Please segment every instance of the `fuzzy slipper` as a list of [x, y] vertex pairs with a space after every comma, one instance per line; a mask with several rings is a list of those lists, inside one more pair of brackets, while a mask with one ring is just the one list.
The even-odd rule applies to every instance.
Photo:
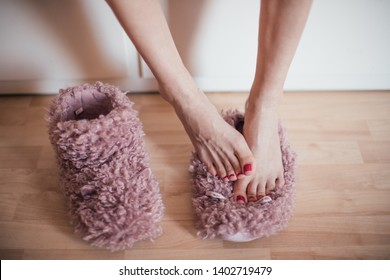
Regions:
[[162, 219], [163, 207], [159, 186], [150, 169], [149, 162], [142, 139], [143, 133], [142, 126], [132, 105], [125, 93], [113, 86], [98, 82], [93, 85], [87, 84], [61, 90], [59, 95], [55, 97], [50, 106], [47, 116], [47, 120], [49, 137], [58, 161], [60, 180], [60, 186], [66, 197], [72, 223], [77, 233], [81, 234], [82, 238], [95, 246], [116, 250], [128, 249], [137, 241], [158, 237], [163, 232], [158, 222]]
[[[190, 164], [189, 170], [192, 176], [193, 192], [193, 205], [196, 217], [196, 226], [198, 230], [198, 236], [205, 238], [221, 238], [229, 241], [244, 242], [272, 235], [278, 232], [287, 226], [288, 221], [292, 214], [294, 204], [295, 188], [295, 173], [296, 167], [295, 154], [292, 150], [288, 142], [284, 128], [280, 126], [279, 131], [284, 169], [285, 185], [275, 190], [271, 196], [266, 196], [259, 201], [245, 204], [238, 204], [234, 202], [232, 192], [233, 182], [225, 182], [220, 178], [209, 173], [206, 166], [194, 154]], [[244, 116], [237, 111], [228, 111], [222, 115], [227, 122], [238, 130], [242, 132], [244, 120]]]

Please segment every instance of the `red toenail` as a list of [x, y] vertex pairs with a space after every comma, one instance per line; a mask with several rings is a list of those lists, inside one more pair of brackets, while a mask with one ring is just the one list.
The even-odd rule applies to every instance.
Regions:
[[258, 195], [257, 198], [257, 200], [259, 200], [263, 198], [265, 196], [263, 195]]
[[268, 196], [272, 199], [274, 199], [274, 197], [275, 193], [273, 192], [271, 192], [266, 195]]
[[250, 196], [249, 198], [248, 196], [248, 201], [251, 202], [255, 202], [257, 200], [256, 197], [257, 196]]
[[239, 195], [236, 197], [237, 204], [238, 203], [245, 203], [245, 198], [243, 196]]
[[251, 164], [246, 164], [244, 167], [244, 172], [247, 172], [252, 171], [252, 167]]
[[233, 178], [234, 176], [235, 178], [235, 174], [231, 174], [230, 176], [229, 174], [229, 179]]

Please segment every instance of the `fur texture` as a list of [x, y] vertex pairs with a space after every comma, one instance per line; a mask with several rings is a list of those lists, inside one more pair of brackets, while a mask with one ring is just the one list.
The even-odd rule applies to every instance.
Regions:
[[71, 220], [76, 232], [93, 245], [114, 250], [129, 249], [135, 242], [145, 239], [154, 239], [163, 233], [159, 223], [163, 215], [163, 206], [158, 184], [149, 167], [149, 159], [146, 153], [142, 139], [143, 133], [142, 126], [138, 118], [137, 111], [132, 108], [133, 104], [124, 93], [114, 86], [98, 82], [93, 85], [89, 84], [60, 90], [59, 95], [54, 98], [47, 114], [47, 120], [49, 137], [58, 160], [60, 179], [60, 184], [68, 203]]
[[[281, 125], [279, 131], [284, 169], [285, 185], [275, 190], [272, 196], [273, 201], [267, 202], [250, 202], [245, 205], [235, 203], [233, 200], [232, 190], [233, 182], [225, 182], [220, 178], [212, 175], [207, 171], [207, 167], [194, 154], [190, 164], [190, 172], [192, 176], [193, 190], [193, 206], [195, 210], [196, 220], [196, 226], [198, 230], [198, 235], [203, 238], [214, 238], [218, 237], [225, 240], [236, 241], [249, 241], [255, 239], [272, 235], [278, 232], [287, 226], [288, 221], [292, 214], [294, 205], [295, 183], [296, 157], [288, 142], [285, 130]], [[229, 111], [223, 115], [225, 120], [231, 125], [235, 127], [242, 132], [244, 120], [244, 116], [237, 111]]]

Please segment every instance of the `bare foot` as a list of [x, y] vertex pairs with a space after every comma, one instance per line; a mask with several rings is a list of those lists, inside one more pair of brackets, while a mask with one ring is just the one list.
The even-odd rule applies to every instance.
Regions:
[[234, 183], [233, 191], [236, 203], [243, 203], [256, 201], [268, 194], [273, 190], [284, 185], [283, 167], [278, 130], [278, 122], [279, 120], [277, 108], [261, 108], [253, 106], [247, 106], [243, 131], [246, 140], [256, 160], [256, 168], [253, 174], [239, 180]]
[[198, 90], [192, 94], [185, 95], [175, 94], [175, 96], [180, 96], [180, 99], [174, 101], [170, 100], [188, 135], [200, 160], [205, 163], [210, 173], [214, 175], [218, 175], [226, 181], [234, 181], [247, 175], [252, 174], [255, 167], [255, 161], [251, 151], [242, 135], [223, 120], [216, 108], [211, 103], [202, 91]]

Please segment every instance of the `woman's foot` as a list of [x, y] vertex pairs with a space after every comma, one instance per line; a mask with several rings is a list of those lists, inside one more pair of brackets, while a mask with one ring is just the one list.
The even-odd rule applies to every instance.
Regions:
[[254, 202], [260, 199], [275, 189], [284, 185], [284, 173], [278, 130], [279, 120], [277, 106], [266, 107], [261, 105], [255, 106], [247, 102], [247, 108], [245, 116], [245, 121], [243, 131], [245, 138], [256, 160], [256, 168], [251, 176], [248, 176], [239, 180], [234, 183], [233, 191], [235, 200], [238, 203]]
[[[170, 92], [169, 96], [176, 96], [175, 100], [166, 99], [172, 104], [188, 135], [200, 160], [208, 166], [208, 171], [214, 175], [218, 175], [226, 181], [234, 181], [247, 175], [251, 175], [255, 168], [255, 161], [251, 151], [242, 135], [223, 120], [221, 116], [217, 110], [202, 91], [194, 89], [192, 93], [174, 93]], [[160, 91], [163, 96], [167, 96], [165, 90], [160, 85]]]

